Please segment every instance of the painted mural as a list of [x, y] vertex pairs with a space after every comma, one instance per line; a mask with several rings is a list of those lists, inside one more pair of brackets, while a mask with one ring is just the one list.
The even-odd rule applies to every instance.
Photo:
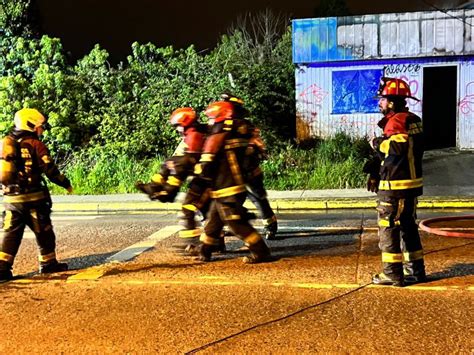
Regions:
[[332, 114], [371, 113], [378, 112], [377, 99], [374, 97], [383, 72], [379, 68], [374, 70], [350, 70], [338, 71], [336, 70], [332, 72]]

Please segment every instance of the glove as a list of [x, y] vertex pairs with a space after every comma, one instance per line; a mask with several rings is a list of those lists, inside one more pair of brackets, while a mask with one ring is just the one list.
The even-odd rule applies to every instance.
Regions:
[[370, 175], [367, 181], [367, 190], [371, 192], [377, 193], [378, 191], [379, 182], [380, 180]]

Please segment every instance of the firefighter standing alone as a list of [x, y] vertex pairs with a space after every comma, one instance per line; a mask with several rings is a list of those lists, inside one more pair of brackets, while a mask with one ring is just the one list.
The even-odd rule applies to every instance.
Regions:
[[29, 108], [24, 108], [15, 113], [14, 120], [14, 130], [2, 140], [0, 158], [0, 174], [3, 191], [4, 214], [3, 219], [3, 236], [0, 246], [0, 281], [6, 281], [13, 278], [12, 271], [13, 262], [20, 246], [26, 224], [34, 232], [39, 249], [39, 273], [50, 273], [68, 270], [67, 264], [58, 262], [55, 251], [55, 236], [50, 219], [51, 209], [51, 201], [48, 189], [42, 177], [43, 173], [54, 183], [66, 189], [72, 194], [72, 187], [69, 180], [61, 173], [51, 158], [47, 147], [39, 140], [39, 136], [49, 127], [45, 116], [35, 109]]
[[380, 164], [372, 164], [371, 168], [365, 171], [370, 174], [368, 182], [368, 191], [377, 192], [378, 198], [378, 206], [379, 246], [382, 253], [383, 272], [373, 276], [373, 284], [399, 286], [426, 281], [423, 251], [417, 225], [415, 221], [416, 213], [417, 197], [421, 195], [423, 186], [422, 172], [423, 140], [422, 123], [419, 117], [407, 110], [406, 99], [417, 99], [411, 96], [409, 85], [401, 79], [383, 77], [377, 93], [379, 98], [379, 107], [384, 116], [378, 124], [383, 130], [383, 136], [371, 138], [370, 143], [380, 159]]

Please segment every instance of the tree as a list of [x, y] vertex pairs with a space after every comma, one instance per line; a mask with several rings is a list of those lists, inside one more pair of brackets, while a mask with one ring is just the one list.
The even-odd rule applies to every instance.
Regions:
[[41, 37], [41, 29], [39, 17], [39, 12], [36, 0], [0, 0], [0, 35], [10, 37], [37, 38]]
[[332, 17], [349, 16], [351, 15], [350, 11], [347, 6], [346, 0], [320, 0], [320, 5], [315, 9], [314, 14], [315, 17]]

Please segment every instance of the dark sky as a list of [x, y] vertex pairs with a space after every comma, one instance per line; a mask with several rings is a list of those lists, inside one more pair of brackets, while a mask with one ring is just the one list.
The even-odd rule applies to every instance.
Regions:
[[[48, 35], [61, 38], [64, 48], [72, 54], [74, 58], [80, 58], [89, 52], [97, 42], [108, 51], [112, 62], [123, 60], [130, 52], [130, 46], [135, 41], [142, 43], [152, 42], [158, 46], [172, 45], [176, 48], [186, 47], [193, 43], [200, 50], [214, 47], [223, 33], [236, 21], [238, 17], [250, 12], [257, 12], [269, 8], [274, 12], [288, 15], [288, 18], [304, 18], [313, 17], [314, 10], [319, 4], [319, 0], [235, 0], [231, 1], [191, 0], [186, 1], [174, 0], [38, 0], [43, 29]], [[352, 14], [379, 13], [432, 10], [423, 0], [345, 0]], [[439, 7], [449, 8], [463, 0], [447, 1], [425, 0]]]

